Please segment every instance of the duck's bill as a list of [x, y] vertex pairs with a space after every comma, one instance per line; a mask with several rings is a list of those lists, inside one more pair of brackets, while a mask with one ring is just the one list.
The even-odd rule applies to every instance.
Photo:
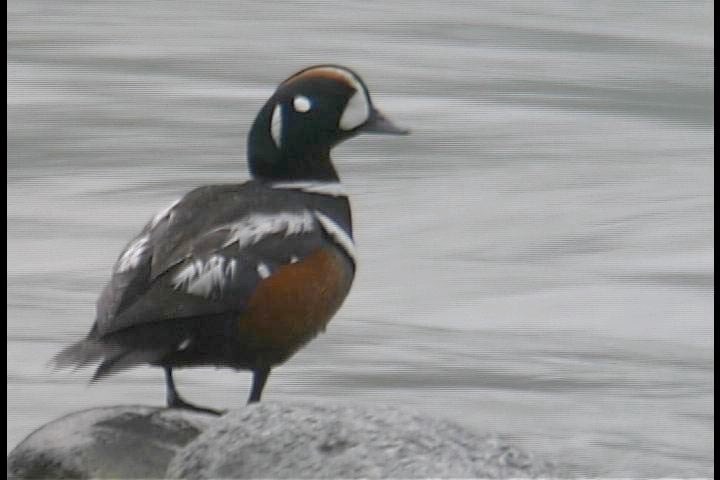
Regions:
[[393, 123], [388, 119], [378, 110], [373, 108], [370, 118], [362, 127], [363, 133], [385, 134], [396, 135], [406, 135], [411, 132], [407, 129], [401, 128]]

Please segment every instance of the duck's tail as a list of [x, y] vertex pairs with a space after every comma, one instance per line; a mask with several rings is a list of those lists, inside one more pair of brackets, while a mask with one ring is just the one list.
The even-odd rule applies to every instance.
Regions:
[[140, 364], [152, 362], [158, 358], [159, 352], [151, 350], [129, 350], [113, 344], [93, 338], [87, 338], [63, 349], [51, 359], [50, 364], [55, 369], [86, 367], [90, 365], [99, 364], [90, 382], [94, 382], [113, 374]]
[[87, 338], [65, 348], [55, 355], [50, 361], [50, 365], [56, 369], [68, 368], [72, 367], [77, 368], [81, 368], [93, 364], [98, 363], [116, 349], [96, 339], [91, 338]]

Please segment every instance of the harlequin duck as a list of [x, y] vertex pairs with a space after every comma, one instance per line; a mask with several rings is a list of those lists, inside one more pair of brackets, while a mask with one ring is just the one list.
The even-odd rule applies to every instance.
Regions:
[[334, 146], [360, 133], [408, 134], [393, 124], [373, 106], [367, 87], [354, 71], [337, 65], [318, 65], [302, 70], [283, 81], [258, 114], [249, 133], [247, 155], [252, 180], [241, 184], [203, 186], [193, 190], [158, 213], [127, 246], [114, 265], [110, 279], [98, 301], [95, 323], [85, 339], [62, 350], [54, 359], [56, 367], [99, 364], [92, 381], [144, 363], [164, 368], [168, 406], [218, 413], [186, 402], [177, 392], [172, 376], [173, 368], [197, 366], [228, 367], [253, 371], [253, 381], [248, 403], [259, 401], [271, 368], [284, 362], [325, 327], [348, 295], [356, 268], [350, 205], [329, 155]]

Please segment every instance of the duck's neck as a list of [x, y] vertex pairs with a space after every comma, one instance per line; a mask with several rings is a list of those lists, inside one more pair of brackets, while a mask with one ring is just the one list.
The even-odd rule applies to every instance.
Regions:
[[272, 182], [307, 181], [332, 182], [338, 182], [339, 178], [330, 158], [328, 151], [319, 151], [308, 150], [292, 155], [284, 155], [278, 154], [270, 155], [266, 153], [254, 152], [248, 154], [250, 169], [252, 176], [259, 181]]
[[261, 112], [251, 129], [248, 138], [247, 158], [251, 175], [258, 181], [268, 182], [308, 181], [331, 182], [338, 182], [339, 178], [330, 158], [330, 146], [325, 145], [305, 144], [298, 142], [292, 142], [284, 148], [278, 148], [270, 133], [270, 122], [267, 112]]

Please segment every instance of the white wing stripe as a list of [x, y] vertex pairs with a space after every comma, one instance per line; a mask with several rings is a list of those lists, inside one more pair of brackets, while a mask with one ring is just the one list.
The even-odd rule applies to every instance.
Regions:
[[211, 296], [213, 292], [223, 289], [227, 282], [232, 281], [235, 276], [237, 267], [237, 263], [235, 259], [228, 259], [220, 255], [212, 255], [205, 263], [201, 260], [197, 260], [189, 264], [175, 275], [173, 279], [173, 287], [177, 290], [183, 290], [191, 294], [202, 296], [207, 298]]
[[284, 237], [313, 231], [315, 224], [313, 217], [307, 210], [300, 212], [283, 212], [275, 214], [253, 214], [243, 218], [239, 222], [221, 227], [217, 230], [230, 229], [230, 234], [223, 244], [223, 248], [233, 244], [237, 243], [240, 249], [258, 242], [270, 235], [284, 233]]

